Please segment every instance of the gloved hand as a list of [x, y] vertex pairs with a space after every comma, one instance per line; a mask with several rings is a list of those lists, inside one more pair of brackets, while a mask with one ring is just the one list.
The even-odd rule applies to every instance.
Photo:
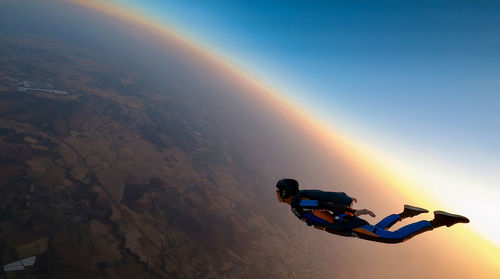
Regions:
[[372, 217], [376, 217], [376, 215], [371, 211], [367, 209], [361, 209], [359, 210], [355, 210], [354, 215], [357, 216], [366, 215], [370, 215]]

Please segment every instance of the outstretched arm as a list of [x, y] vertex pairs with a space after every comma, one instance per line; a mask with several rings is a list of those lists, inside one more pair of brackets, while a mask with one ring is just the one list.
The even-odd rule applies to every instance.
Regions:
[[[354, 216], [369, 215], [372, 217], [376, 217], [376, 216], [371, 210], [365, 209], [362, 209], [358, 210], [354, 210], [353, 214]], [[352, 198], [352, 202], [357, 203], [357, 199], [356, 198]]]

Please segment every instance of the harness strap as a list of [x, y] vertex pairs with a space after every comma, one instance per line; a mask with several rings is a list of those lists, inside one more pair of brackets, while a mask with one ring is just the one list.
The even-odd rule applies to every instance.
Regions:
[[342, 222], [344, 218], [346, 215], [344, 212], [343, 214], [341, 214], [337, 216], [335, 216], [335, 220], [339, 222]]

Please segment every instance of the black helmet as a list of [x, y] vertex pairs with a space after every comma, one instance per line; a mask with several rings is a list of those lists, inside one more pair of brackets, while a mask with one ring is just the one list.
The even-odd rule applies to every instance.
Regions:
[[276, 186], [276, 190], [279, 194], [280, 197], [284, 200], [295, 195], [299, 190], [299, 184], [296, 180], [292, 179], [283, 179], [279, 180]]

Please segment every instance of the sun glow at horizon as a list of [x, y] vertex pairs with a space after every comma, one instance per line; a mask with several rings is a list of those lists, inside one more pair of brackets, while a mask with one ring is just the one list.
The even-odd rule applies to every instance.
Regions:
[[[431, 173], [425, 177], [416, 179], [408, 174], [401, 162], [393, 159], [343, 131], [339, 134], [340, 129], [324, 123], [296, 104], [284, 94], [265, 84], [252, 74], [231, 60], [205, 47], [195, 40], [182, 35], [176, 30], [171, 30], [160, 22], [150, 19], [146, 16], [127, 7], [114, 2], [71, 0], [71, 2], [96, 10], [147, 30], [158, 36], [160, 41], [164, 37], [170, 39], [174, 39], [208, 61], [215, 64], [223, 71], [228, 73], [243, 86], [252, 89], [256, 96], [267, 102], [282, 113], [289, 116], [292, 121], [314, 136], [325, 146], [329, 147], [358, 169], [371, 174], [385, 183], [393, 189], [424, 206], [430, 206], [434, 208], [444, 205], [443, 199], [438, 200], [431, 195], [431, 190], [425, 186], [429, 183], [435, 184], [444, 178], [436, 173]], [[474, 238], [466, 242], [473, 247], [478, 247], [477, 254], [487, 254], [493, 265], [500, 266], [500, 241], [495, 241], [494, 235], [489, 237], [485, 234], [481, 234], [481, 240], [488, 239], [488, 242], [481, 242], [476, 239], [479, 231], [479, 227], [473, 226], [474, 218], [471, 224], [474, 229], [462, 228], [458, 230], [462, 238], [466, 238], [470, 234], [474, 234]], [[453, 206], [458, 210], [463, 210], [454, 201], [468, 197], [461, 194], [455, 197], [444, 197], [446, 204]], [[480, 220], [479, 224], [484, 224], [487, 220], [480, 219], [482, 214], [478, 214], [473, 217]], [[457, 236], [453, 236], [454, 241], [461, 241]], [[500, 228], [496, 227], [495, 231], [500, 233]], [[492, 210], [495, 206], [486, 208]]]

